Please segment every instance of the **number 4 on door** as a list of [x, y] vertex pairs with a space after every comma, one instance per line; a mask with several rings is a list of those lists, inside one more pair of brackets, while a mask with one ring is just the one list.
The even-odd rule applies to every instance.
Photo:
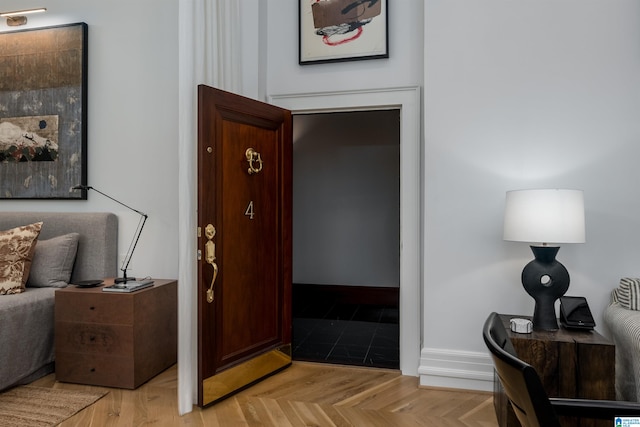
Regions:
[[245, 211], [244, 215], [249, 217], [250, 221], [254, 219], [255, 212], [254, 214], [254, 202], [252, 201], [250, 201]]

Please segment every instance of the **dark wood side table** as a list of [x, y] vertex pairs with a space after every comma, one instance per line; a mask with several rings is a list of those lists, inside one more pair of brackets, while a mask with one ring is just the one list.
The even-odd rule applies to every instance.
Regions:
[[[57, 381], [133, 389], [177, 362], [177, 281], [154, 279], [154, 286], [130, 293], [110, 293], [102, 291], [102, 286], [94, 288], [80, 288], [72, 286], [55, 291], [55, 368]], [[112, 284], [113, 280], [105, 280], [104, 286]]]
[[[562, 327], [557, 331], [535, 331], [529, 334], [514, 333], [510, 329], [510, 319], [515, 317], [531, 319], [527, 316], [509, 315], [500, 315], [516, 352], [520, 358], [534, 367], [540, 376], [544, 387], [550, 397], [582, 398], [615, 400], [615, 346], [612, 342], [595, 331], [583, 331], [569, 330]], [[504, 394], [499, 379], [494, 379], [494, 405], [500, 427], [519, 427], [520, 425]], [[564, 426], [586, 427], [591, 426], [611, 426], [613, 421], [583, 420], [566, 418], [562, 420]]]

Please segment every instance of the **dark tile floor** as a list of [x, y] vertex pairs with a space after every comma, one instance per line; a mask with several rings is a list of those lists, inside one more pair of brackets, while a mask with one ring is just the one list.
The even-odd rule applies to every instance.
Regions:
[[293, 302], [293, 360], [299, 360], [365, 366], [399, 369], [399, 312], [397, 307], [374, 305], [340, 304], [320, 299], [312, 302]]

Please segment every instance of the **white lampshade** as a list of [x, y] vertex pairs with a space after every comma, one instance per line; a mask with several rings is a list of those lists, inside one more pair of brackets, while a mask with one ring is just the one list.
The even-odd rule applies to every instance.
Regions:
[[536, 243], [556, 244], [563, 243], [585, 243], [584, 195], [582, 190], [546, 189], [536, 189], [532, 190], [525, 190], [507, 191], [506, 196], [503, 240]]

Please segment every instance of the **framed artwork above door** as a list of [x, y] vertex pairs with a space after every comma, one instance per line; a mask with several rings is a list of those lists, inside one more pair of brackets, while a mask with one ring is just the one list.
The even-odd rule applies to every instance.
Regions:
[[388, 19], [387, 0], [299, 0], [299, 65], [307, 64], [382, 58], [389, 58], [388, 41]]

